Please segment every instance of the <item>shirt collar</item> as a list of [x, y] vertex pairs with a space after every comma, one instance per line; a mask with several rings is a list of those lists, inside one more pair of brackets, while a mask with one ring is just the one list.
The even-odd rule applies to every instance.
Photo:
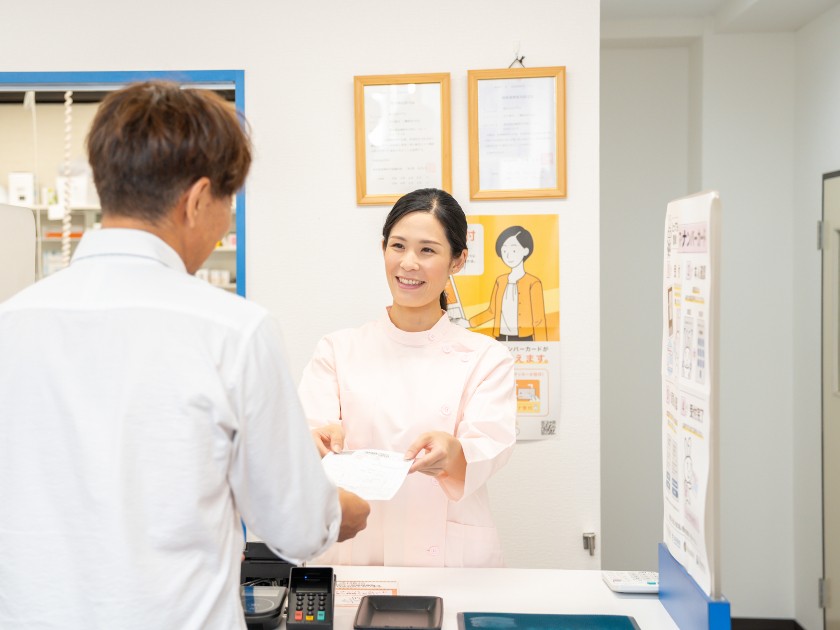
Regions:
[[407, 332], [396, 327], [391, 320], [388, 313], [388, 309], [386, 309], [382, 323], [388, 336], [395, 341], [404, 345], [413, 346], [425, 346], [437, 341], [442, 340], [450, 330], [451, 324], [447, 313], [442, 313], [441, 317], [430, 330], [415, 332]]
[[72, 258], [71, 263], [99, 256], [126, 256], [151, 259], [177, 271], [186, 272], [186, 268], [182, 259], [174, 249], [157, 236], [145, 230], [118, 228], [105, 228], [93, 230], [87, 230], [80, 241]]

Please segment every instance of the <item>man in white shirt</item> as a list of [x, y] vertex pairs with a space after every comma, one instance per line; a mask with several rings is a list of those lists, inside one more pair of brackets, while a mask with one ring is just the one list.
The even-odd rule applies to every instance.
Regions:
[[102, 229], [85, 233], [69, 266], [0, 304], [0, 628], [245, 629], [238, 588], [242, 535], [239, 518], [276, 553], [294, 563], [315, 557], [336, 541], [352, 537], [364, 527], [370, 506], [356, 495], [337, 490], [325, 477], [284, 361], [277, 332], [266, 310], [192, 276], [230, 226], [232, 196], [243, 184], [251, 162], [250, 142], [233, 109], [214, 93], [153, 81], [110, 94], [99, 108], [88, 139], [88, 153], [102, 204]]

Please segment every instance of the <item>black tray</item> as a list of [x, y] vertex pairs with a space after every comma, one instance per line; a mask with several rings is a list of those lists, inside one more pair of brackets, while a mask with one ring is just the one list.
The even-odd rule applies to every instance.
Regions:
[[443, 603], [440, 597], [433, 596], [365, 595], [361, 601], [354, 622], [354, 629], [359, 630], [440, 630], [443, 616]]

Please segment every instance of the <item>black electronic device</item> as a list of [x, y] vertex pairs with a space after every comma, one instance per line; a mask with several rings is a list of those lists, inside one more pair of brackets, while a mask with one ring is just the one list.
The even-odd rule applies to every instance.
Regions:
[[244, 552], [244, 559], [241, 566], [241, 596], [244, 615], [248, 630], [274, 630], [280, 625], [283, 606], [289, 583], [289, 573], [293, 565], [272, 553], [266, 544], [261, 542], [247, 542]]
[[240, 584], [251, 583], [263, 583], [262, 580], [272, 580], [274, 585], [288, 587], [290, 569], [295, 566], [274, 554], [264, 542], [248, 542], [245, 547], [244, 554], [244, 559], [241, 565]]
[[241, 598], [246, 624], [248, 630], [273, 630], [279, 627], [281, 621], [282, 609], [287, 590], [285, 586], [243, 584], [240, 588]]
[[290, 570], [288, 601], [286, 624], [287, 630], [332, 630], [333, 626], [335, 586], [335, 576], [332, 567], [295, 567]]

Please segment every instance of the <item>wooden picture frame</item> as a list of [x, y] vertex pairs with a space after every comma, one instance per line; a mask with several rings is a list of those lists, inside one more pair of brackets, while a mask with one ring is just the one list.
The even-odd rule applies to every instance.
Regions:
[[361, 205], [379, 205], [392, 204], [403, 195], [416, 189], [429, 187], [440, 188], [452, 192], [451, 151], [450, 73], [423, 74], [355, 76], [354, 83], [356, 174], [357, 203]]
[[567, 196], [566, 167], [565, 97], [565, 66], [468, 71], [470, 190], [470, 199], [561, 198]]

